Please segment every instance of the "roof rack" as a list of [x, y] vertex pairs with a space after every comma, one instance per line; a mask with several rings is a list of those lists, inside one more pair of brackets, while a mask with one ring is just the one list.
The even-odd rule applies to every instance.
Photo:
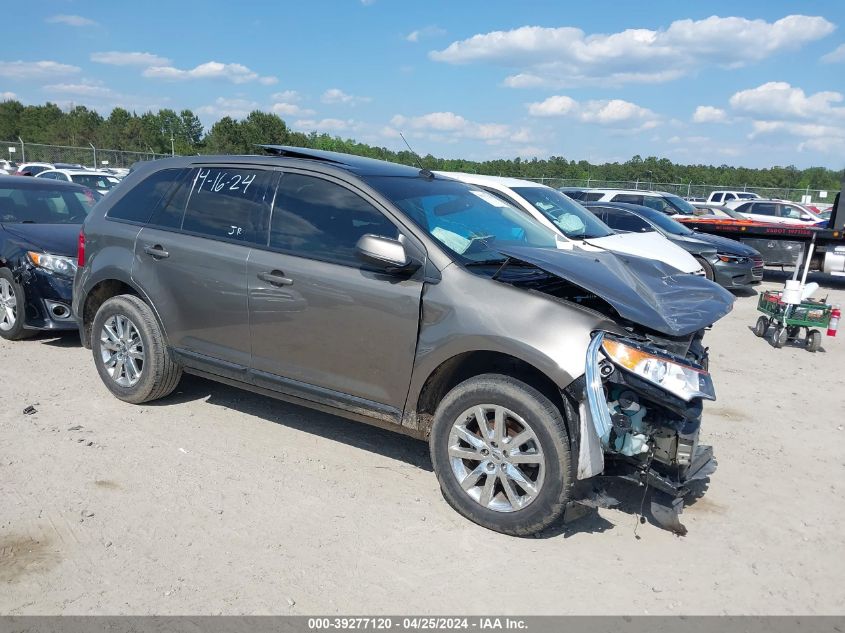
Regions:
[[343, 162], [326, 155], [318, 150], [309, 150], [306, 148], [300, 148], [288, 146], [269, 144], [259, 144], [258, 147], [262, 148], [269, 154], [288, 157], [323, 161], [338, 164], [344, 164]]

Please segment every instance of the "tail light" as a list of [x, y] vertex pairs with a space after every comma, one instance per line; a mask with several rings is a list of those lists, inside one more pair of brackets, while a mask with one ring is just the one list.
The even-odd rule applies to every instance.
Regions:
[[81, 230], [78, 237], [78, 242], [77, 265], [80, 268], [85, 265], [85, 237], [84, 230]]

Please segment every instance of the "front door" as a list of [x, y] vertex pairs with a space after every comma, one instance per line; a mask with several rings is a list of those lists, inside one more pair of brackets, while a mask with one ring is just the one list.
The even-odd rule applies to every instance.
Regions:
[[354, 405], [354, 398], [366, 400], [364, 406], [383, 405], [395, 412], [401, 411], [408, 391], [416, 347], [422, 286], [421, 272], [410, 278], [399, 278], [370, 270], [355, 256], [355, 244], [366, 233], [395, 238], [400, 234], [395, 224], [360, 191], [353, 191], [347, 184], [319, 176], [285, 172], [280, 179], [273, 211], [268, 249], [252, 249], [247, 267], [254, 378], [259, 385], [307, 396], [310, 391], [320, 401], [336, 399], [344, 409]]

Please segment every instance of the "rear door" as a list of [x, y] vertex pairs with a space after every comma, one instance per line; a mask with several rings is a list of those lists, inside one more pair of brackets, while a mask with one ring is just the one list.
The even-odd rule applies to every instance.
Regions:
[[344, 182], [323, 175], [286, 170], [279, 182], [273, 211], [268, 248], [252, 250], [247, 268], [253, 359], [253, 379], [261, 386], [345, 408], [355, 407], [355, 399], [365, 399], [367, 407], [381, 408], [388, 416], [398, 416], [407, 395], [416, 348], [422, 288], [422, 269], [409, 279], [372, 271], [355, 256], [356, 241], [366, 233], [397, 239], [401, 231], [374, 199]]
[[192, 170], [166, 202], [160, 205], [136, 240], [133, 278], [152, 299], [166, 331], [170, 345], [200, 367], [219, 374], [245, 380], [251, 356], [246, 277], [247, 259], [252, 246], [266, 244], [271, 203], [277, 172], [264, 169], [210, 165]]

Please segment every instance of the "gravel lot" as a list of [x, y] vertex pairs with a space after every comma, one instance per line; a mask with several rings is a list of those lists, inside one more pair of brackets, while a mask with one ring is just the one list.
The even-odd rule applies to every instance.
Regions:
[[[622, 488], [622, 509], [600, 510], [529, 540], [501, 536], [467, 522], [448, 507], [441, 496], [423, 442], [187, 376], [174, 395], [152, 406], [131, 406], [114, 399], [100, 383], [89, 353], [74, 335], [0, 344], [0, 614], [395, 614], [400, 613], [843, 614], [845, 474], [842, 385], [845, 372], [845, 331], [815, 355], [798, 348], [775, 349], [751, 334], [757, 298], [746, 294], [707, 337], [719, 400], [707, 405], [703, 439], [714, 444], [720, 466], [705, 497], [684, 511], [689, 536], [681, 538], [635, 519], [640, 497], [635, 488]], [[845, 305], [845, 283], [822, 277], [837, 302]], [[775, 287], [783, 276], [774, 272], [763, 287]], [[22, 414], [30, 404], [38, 413]]]

